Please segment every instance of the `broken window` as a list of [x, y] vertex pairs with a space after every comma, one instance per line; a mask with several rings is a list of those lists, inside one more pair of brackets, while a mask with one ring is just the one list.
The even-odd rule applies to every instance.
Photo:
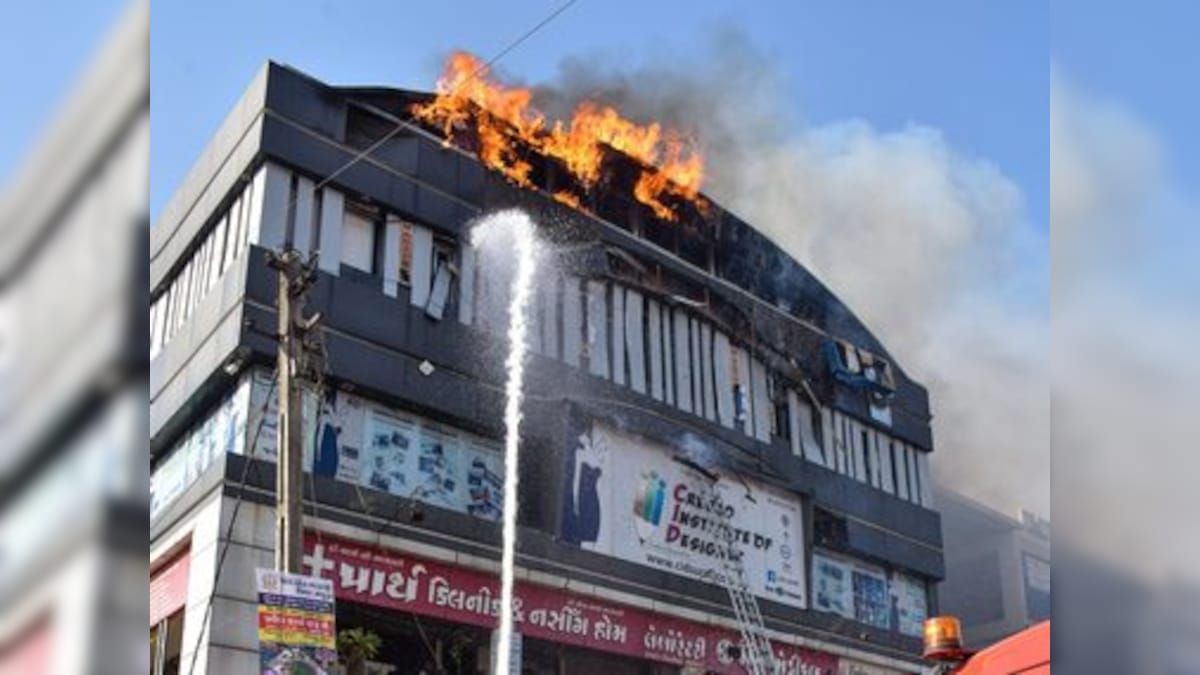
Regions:
[[[446, 304], [450, 293], [453, 277], [457, 275], [457, 271], [453, 263], [454, 253], [454, 245], [451, 240], [438, 238], [434, 242], [433, 251], [434, 275], [428, 300], [425, 306], [426, 315], [439, 321], [443, 317]], [[411, 265], [411, 226], [406, 223], [405, 227], [410, 231], [410, 243], [409, 256]]]
[[894, 382], [890, 365], [887, 361], [864, 350], [858, 350], [858, 355], [863, 375], [867, 381], [875, 385], [878, 389], [887, 390], [894, 390]]
[[343, 223], [342, 252], [341, 263], [369, 274], [374, 273], [376, 253], [376, 215], [371, 208], [352, 203], [347, 203]]
[[412, 280], [413, 246], [413, 227], [411, 223], [405, 222], [400, 222], [400, 231], [399, 281], [402, 285], [411, 286]]
[[787, 391], [775, 376], [769, 376], [767, 381], [768, 387], [768, 396], [772, 406], [771, 425], [771, 433], [775, 436], [790, 440], [792, 436], [790, 420], [790, 412], [787, 397]]
[[861, 370], [861, 365], [858, 356], [858, 351], [851, 343], [841, 341], [836, 342], [841, 365], [848, 373], [858, 374]]
[[730, 360], [729, 367], [732, 383], [734, 411], [734, 421], [736, 427], [745, 431], [745, 425], [748, 417], [747, 392], [742, 383], [748, 378], [748, 373], [743, 372], [741, 354], [739, 349], [735, 348], [730, 350]]
[[865, 478], [868, 483], [875, 484], [874, 478], [875, 474], [874, 468], [871, 459], [871, 444], [868, 432], [865, 428], [861, 430], [861, 451], [862, 465], [865, 472]]

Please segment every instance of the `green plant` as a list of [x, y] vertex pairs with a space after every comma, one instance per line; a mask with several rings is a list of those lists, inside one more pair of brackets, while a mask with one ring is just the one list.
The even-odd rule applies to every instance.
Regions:
[[360, 627], [339, 631], [337, 637], [337, 646], [339, 658], [347, 668], [347, 675], [365, 675], [366, 662], [376, 657], [382, 645], [382, 641], [379, 635], [374, 631]]

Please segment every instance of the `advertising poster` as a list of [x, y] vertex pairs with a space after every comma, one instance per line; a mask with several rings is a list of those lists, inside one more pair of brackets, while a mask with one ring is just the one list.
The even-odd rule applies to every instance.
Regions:
[[150, 518], [151, 522], [155, 521], [162, 513], [187, 488], [187, 465], [186, 448], [178, 448], [154, 469], [150, 483]]
[[887, 630], [891, 625], [891, 598], [889, 593], [887, 575], [881, 570], [857, 564], [852, 569], [852, 582], [854, 598], [854, 617], [857, 621]]
[[832, 557], [813, 551], [813, 608], [838, 615], [854, 619], [854, 603], [851, 578], [852, 566]]
[[257, 572], [258, 616], [261, 674], [266, 675], [328, 675], [337, 661], [333, 582], [326, 579], [259, 568]]
[[886, 629], [891, 627], [892, 602], [886, 573], [878, 568], [825, 552], [813, 551], [813, 608], [836, 614], [859, 622]]
[[[270, 374], [255, 370], [252, 375], [252, 392], [246, 432], [251, 456], [260, 459], [264, 459], [274, 462], [278, 456], [276, 452], [278, 411], [277, 393], [272, 385]], [[264, 404], [266, 408], [265, 414], [263, 408]]]
[[363, 486], [405, 497], [412, 497], [434, 506], [490, 520], [500, 519], [502, 503], [503, 466], [499, 451], [480, 439], [414, 418], [408, 419], [371, 409], [367, 414], [367, 433], [360, 480]]
[[497, 522], [501, 518], [503, 503], [503, 466], [498, 452], [476, 443], [471, 443], [464, 447], [464, 453], [468, 462], [465, 467], [467, 473], [466, 484], [466, 510], [471, 515]]
[[225, 398], [218, 407], [179, 441], [153, 471], [150, 482], [151, 503], [150, 516], [152, 522], [211, 466], [226, 453], [241, 453], [244, 448], [247, 403], [249, 384], [244, 380], [241, 385]]
[[[373, 404], [355, 396], [331, 389], [318, 400], [314, 392], [305, 393], [303, 412], [305, 439], [304, 466], [316, 474], [405, 498], [412, 498], [438, 507], [490, 520], [499, 520], [501, 514], [503, 466], [498, 444], [414, 415]], [[275, 462], [277, 403], [266, 396], [273, 389], [266, 373], [255, 373], [253, 394], [250, 398], [248, 433], [253, 434], [258, 427], [264, 402], [268, 409], [252, 456]]]
[[312, 469], [315, 474], [347, 482], [357, 482], [361, 472], [365, 407], [362, 399], [329, 389], [324, 396], [315, 412], [316, 424], [312, 439], [313, 449]]
[[895, 607], [895, 624], [899, 632], [906, 635], [918, 637], [923, 636], [923, 625], [927, 615], [927, 598], [926, 585], [920, 579], [896, 572], [892, 578], [891, 590]]
[[[722, 544], [713, 533], [716, 522], [703, 503], [711, 479], [675, 459], [671, 449], [598, 423], [578, 436], [566, 466], [568, 488], [563, 505], [563, 538], [589, 550], [690, 577], [712, 579], [711, 574], [721, 567]], [[736, 533], [735, 554], [741, 556], [750, 590], [758, 596], [796, 607], [804, 607], [806, 602], [802, 516], [799, 499], [729, 474], [716, 483], [721, 505]]]
[[460, 499], [461, 455], [458, 439], [453, 436], [429, 429], [425, 429], [418, 438], [413, 475], [415, 486], [423, 501], [444, 508], [463, 511], [464, 500]]
[[384, 492], [408, 496], [414, 492], [409, 479], [410, 457], [416, 453], [416, 426], [409, 422], [378, 411], [370, 411], [367, 416], [366, 444], [360, 476], [363, 485]]

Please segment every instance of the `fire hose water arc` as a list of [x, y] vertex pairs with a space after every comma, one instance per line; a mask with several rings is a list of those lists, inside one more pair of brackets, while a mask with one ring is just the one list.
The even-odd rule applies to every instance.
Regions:
[[506, 249], [516, 255], [508, 313], [509, 323], [508, 332], [509, 350], [506, 362], [504, 467], [501, 590], [498, 638], [493, 672], [497, 675], [510, 675], [515, 554], [518, 496], [518, 463], [520, 439], [519, 433], [529, 318], [528, 309], [539, 250], [534, 225], [528, 215], [518, 210], [506, 210], [484, 218], [471, 232], [471, 244], [494, 261], [500, 261]]

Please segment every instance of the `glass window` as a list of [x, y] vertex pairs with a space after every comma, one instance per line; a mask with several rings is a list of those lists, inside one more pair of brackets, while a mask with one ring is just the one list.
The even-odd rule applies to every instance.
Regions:
[[404, 222], [400, 222], [400, 262], [399, 279], [400, 283], [407, 286], [412, 284], [413, 246], [413, 227], [410, 223]]
[[160, 622], [150, 629], [151, 666], [150, 675], [178, 675], [181, 671], [181, 662], [184, 610], [181, 609]]
[[347, 205], [343, 223], [342, 256], [341, 262], [349, 266], [368, 273], [373, 273], [375, 265], [375, 238], [376, 228], [373, 216], [370, 212], [354, 205]]

